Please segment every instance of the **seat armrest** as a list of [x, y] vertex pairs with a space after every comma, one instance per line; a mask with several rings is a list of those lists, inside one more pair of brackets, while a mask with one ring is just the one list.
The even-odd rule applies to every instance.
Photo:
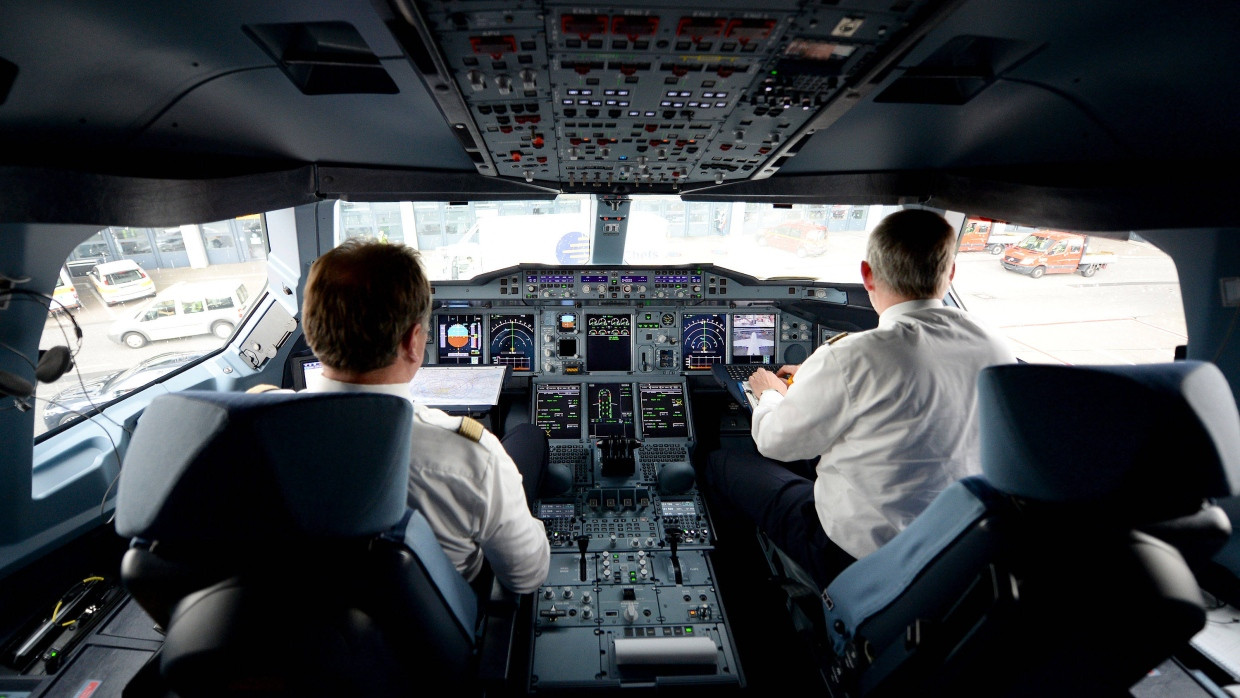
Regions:
[[493, 577], [490, 592], [481, 604], [478, 643], [478, 680], [485, 692], [502, 689], [509, 675], [515, 635], [517, 613], [521, 606], [522, 596], [506, 588]]

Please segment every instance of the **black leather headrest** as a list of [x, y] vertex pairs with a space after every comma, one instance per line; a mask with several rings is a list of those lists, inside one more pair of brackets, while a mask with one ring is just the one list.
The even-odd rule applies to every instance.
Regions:
[[244, 538], [271, 542], [373, 535], [398, 523], [405, 512], [413, 406], [407, 401], [392, 395], [361, 393], [277, 393], [249, 394], [188, 391], [155, 398], [143, 413], [125, 457], [118, 487], [116, 530], [121, 536], [163, 540], [219, 542]]
[[989, 481], [1000, 490], [1032, 500], [1069, 503], [1093, 502], [1133, 523], [1164, 520], [1196, 511], [1204, 498], [1233, 495], [1240, 484], [1240, 417], [1228, 382], [1216, 365], [1196, 361], [1136, 366], [1073, 366], [1018, 364], [989, 367], [979, 377], [982, 470]]

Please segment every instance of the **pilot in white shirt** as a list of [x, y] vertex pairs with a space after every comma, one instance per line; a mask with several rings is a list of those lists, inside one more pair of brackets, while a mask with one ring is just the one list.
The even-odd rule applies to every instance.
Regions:
[[[937, 213], [908, 209], [885, 218], [871, 235], [861, 276], [880, 320], [876, 329], [845, 336], [816, 350], [801, 366], [785, 366], [777, 373], [792, 378], [791, 386], [775, 374], [760, 368], [749, 380], [757, 400], [750, 429], [758, 454], [719, 451], [712, 455], [705, 475], [711, 496], [723, 509], [749, 518], [824, 587], [852, 561], [873, 552], [907, 526], [948, 484], [980, 471], [976, 387], [978, 373], [987, 366], [1016, 361], [1006, 341], [960, 309], [945, 306], [942, 301], [954, 273], [955, 232]], [[813, 478], [786, 462], [818, 457]]]
[[761, 393], [751, 421], [751, 433], [761, 455], [784, 462], [819, 456], [813, 493], [818, 516], [828, 537], [856, 559], [871, 553], [909, 524], [946, 486], [964, 477], [980, 473], [978, 425], [976, 415], [976, 376], [984, 366], [1015, 361], [1004, 340], [990, 333], [962, 310], [945, 306], [940, 300], [912, 300], [895, 305], [882, 312], [877, 329], [848, 336], [815, 352], [797, 371], [786, 395], [773, 388]]
[[523, 485], [523, 476], [497, 437], [472, 418], [451, 415], [413, 401], [409, 384], [368, 385], [344, 383], [319, 376], [308, 381], [307, 391], [375, 392], [396, 395], [412, 402], [414, 408], [411, 459], [408, 492], [409, 504], [424, 515], [450, 560], [466, 579], [473, 582], [487, 561], [495, 575], [514, 593], [535, 591], [545, 579], [549, 563], [549, 546], [543, 522], [531, 515]]
[[[501, 584], [518, 593], [534, 592], [545, 580], [549, 571], [550, 549], [543, 523], [531, 514], [530, 506], [546, 471], [546, 435], [529, 423], [510, 429], [503, 444], [477, 421], [415, 403], [408, 498], [411, 506], [422, 512], [449, 558], [466, 578], [473, 582], [487, 562]], [[402, 245], [349, 240], [315, 260], [307, 279], [302, 316], [307, 342], [325, 368], [308, 390], [392, 393], [413, 402], [409, 385], [422, 362], [430, 313], [430, 287], [416, 251]]]

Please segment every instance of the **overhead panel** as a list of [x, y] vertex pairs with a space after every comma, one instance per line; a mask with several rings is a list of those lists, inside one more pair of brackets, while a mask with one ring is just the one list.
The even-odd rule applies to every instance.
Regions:
[[676, 191], [685, 184], [719, 183], [770, 176], [808, 134], [816, 116], [837, 100], [856, 97], [856, 83], [898, 47], [912, 18], [929, 12], [936, 3], [908, 0], [735, 3], [709, 2], [620, 7], [604, 2], [492, 2], [485, 0], [424, 0], [415, 13], [451, 75], [443, 76], [458, 92], [482, 137], [495, 170], [480, 162], [482, 174], [561, 184], [564, 191]]

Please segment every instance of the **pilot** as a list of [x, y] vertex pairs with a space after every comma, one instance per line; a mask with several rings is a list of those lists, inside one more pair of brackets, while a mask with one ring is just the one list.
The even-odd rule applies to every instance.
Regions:
[[[543, 523], [532, 515], [530, 506], [547, 471], [547, 436], [531, 423], [511, 427], [503, 443], [476, 421], [414, 403], [413, 439], [408, 490], [409, 504], [425, 516], [447, 554], [463, 577], [474, 583], [487, 562], [498, 581], [515, 593], [534, 592], [546, 578], [549, 568], [549, 545]], [[431, 289], [417, 251], [405, 246], [372, 241], [350, 240], [318, 258], [312, 266], [306, 283], [302, 316], [306, 341], [324, 366], [320, 381], [307, 390], [376, 392], [397, 395], [412, 401], [409, 384], [422, 364], [431, 307]]]
[[956, 233], [943, 217], [928, 210], [902, 210], [883, 219], [870, 235], [860, 273], [880, 322], [874, 330], [849, 334], [815, 351], [802, 365], [783, 366], [775, 373], [759, 368], [748, 381], [759, 402], [752, 411], [751, 432], [758, 454], [723, 450], [712, 453], [704, 475], [712, 499], [726, 511], [747, 517], [823, 588], [850, 563], [876, 550], [909, 524], [951, 482], [980, 472], [976, 385], [978, 373], [986, 366], [1016, 361], [1007, 341], [958, 308], [942, 304], [955, 271]]

